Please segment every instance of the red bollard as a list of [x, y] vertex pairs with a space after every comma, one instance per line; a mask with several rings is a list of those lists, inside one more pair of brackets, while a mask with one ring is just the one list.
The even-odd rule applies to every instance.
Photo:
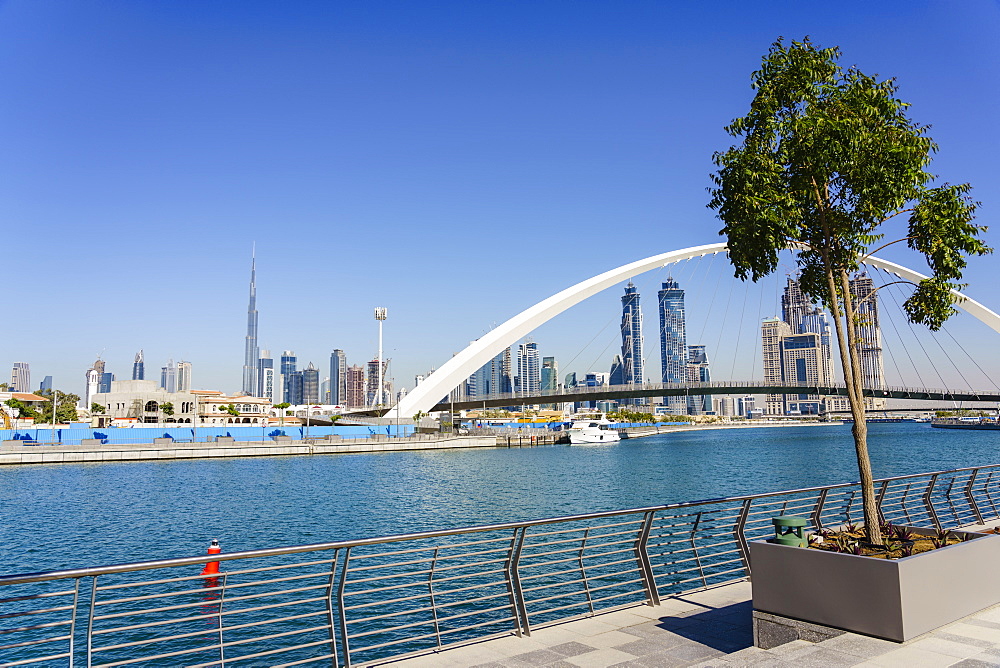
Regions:
[[[217, 561], [206, 563], [201, 575], [217, 575], [220, 573], [219, 568], [219, 562]], [[207, 554], [212, 555], [219, 554], [221, 551], [221, 547], [217, 539], [213, 539], [208, 549]]]

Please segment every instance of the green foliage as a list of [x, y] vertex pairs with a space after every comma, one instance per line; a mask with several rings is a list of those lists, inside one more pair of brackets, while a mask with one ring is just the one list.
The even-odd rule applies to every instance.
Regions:
[[160, 405], [160, 409], [165, 415], [169, 416], [173, 416], [175, 412], [173, 404], [170, 402], [165, 402]]
[[93, 415], [99, 414], [103, 414], [106, 412], [104, 406], [95, 402], [91, 404], [90, 411]]
[[59, 423], [64, 423], [76, 421], [78, 417], [76, 406], [80, 399], [79, 395], [50, 390], [39, 390], [36, 394], [49, 400], [37, 412], [36, 422], [41, 423], [52, 423], [52, 404], [53, 394], [58, 393], [58, 407], [56, 413], [56, 421]]
[[854, 272], [871, 247], [883, 238], [880, 226], [895, 215], [910, 212], [906, 242], [924, 256], [931, 270], [931, 278], [921, 282], [904, 306], [910, 320], [937, 330], [954, 311], [952, 290], [964, 287], [960, 282], [967, 255], [983, 255], [992, 252], [977, 236], [984, 228], [971, 224], [977, 204], [968, 197], [969, 184], [930, 186], [933, 177], [927, 170], [937, 146], [927, 135], [927, 127], [914, 122], [905, 114], [909, 105], [894, 97], [898, 87], [892, 79], [880, 81], [853, 68], [843, 70], [837, 63], [839, 48], [820, 49], [806, 39], [802, 42], [776, 42], [751, 80], [756, 93], [747, 116], [735, 119], [725, 130], [742, 142], [713, 156], [717, 167], [710, 205], [725, 224], [720, 233], [728, 238], [730, 258], [738, 278], [757, 280], [777, 270], [779, 252], [795, 243], [803, 293], [828, 306], [843, 295], [831, 288], [826, 270]]
[[8, 412], [14, 417], [29, 418], [37, 418], [38, 414], [34, 409], [24, 402], [15, 398], [12, 398], [5, 401], [4, 403], [15, 411], [12, 413]]
[[[230, 403], [230, 404], [220, 406], [220, 410], [232, 416], [240, 416], [240, 411], [236, 408], [234, 404]], [[171, 415], [173, 410], [172, 405], [170, 408], [171, 412], [166, 414]], [[165, 406], [170, 404], [164, 404]]]
[[427, 412], [419, 411], [412, 416], [412, 420], [414, 424], [419, 424], [423, 418], [427, 416]]

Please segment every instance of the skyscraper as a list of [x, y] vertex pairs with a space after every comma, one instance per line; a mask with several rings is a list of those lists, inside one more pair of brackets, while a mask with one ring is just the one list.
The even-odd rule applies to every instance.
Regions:
[[518, 350], [518, 374], [517, 379], [518, 387], [518, 391], [522, 393], [529, 392], [537, 392], [541, 386], [541, 377], [537, 343], [530, 341], [519, 345]]
[[[687, 369], [687, 379], [692, 382], [710, 382], [711, 378], [705, 345], [692, 345], [687, 348], [688, 352]], [[687, 396], [687, 415], [702, 415], [713, 412], [712, 395], [695, 396], [697, 395]]]
[[303, 404], [316, 404], [320, 402], [319, 391], [320, 382], [318, 370], [311, 361], [302, 373], [303, 391]]
[[275, 381], [274, 374], [274, 362], [270, 355], [270, 351], [265, 349], [260, 351], [260, 356], [257, 365], [257, 389], [255, 396], [272, 400], [275, 403], [282, 403], [279, 401], [275, 401], [274, 385]]
[[[873, 281], [865, 272], [861, 272], [851, 279], [849, 284], [856, 313], [855, 324], [855, 331], [858, 344], [861, 367], [862, 383], [865, 388], [881, 389], [885, 387], [885, 376], [877, 298]], [[868, 397], [865, 401], [868, 410], [881, 410], [885, 408], [886, 402], [884, 398]]]
[[186, 392], [192, 389], [192, 363], [185, 361], [180, 361], [177, 365], [177, 392]]
[[[769, 318], [762, 321], [761, 328], [762, 354], [764, 381], [769, 384], [781, 385], [783, 381], [783, 372], [781, 342], [784, 337], [791, 335], [791, 329], [785, 321], [777, 318]], [[765, 413], [769, 415], [784, 415], [784, 399], [782, 394], [766, 394], [765, 399]]]
[[295, 403], [290, 400], [288, 392], [289, 380], [289, 376], [296, 372], [297, 359], [294, 352], [295, 351], [285, 350], [280, 359], [280, 377], [282, 389], [282, 402]]
[[385, 402], [387, 398], [391, 393], [379, 396], [378, 388], [379, 378], [383, 378], [383, 393], [388, 390], [387, 372], [388, 360], [383, 360], [381, 374], [379, 372], [379, 360], [376, 358], [367, 363], [367, 381], [365, 387], [365, 391], [366, 403], [360, 405], [371, 406], [375, 406]]
[[111, 384], [114, 380], [114, 374], [109, 372], [103, 372], [100, 377], [98, 387], [98, 393], [107, 393], [111, 391]]
[[38, 390], [43, 391], [51, 391], [53, 384], [53, 380], [51, 375], [46, 375], [43, 379]]
[[[613, 386], [625, 384], [624, 365], [623, 366], [621, 355], [616, 354], [613, 359], [612, 362], [609, 375], [609, 384]], [[627, 399], [622, 402], [627, 403]]]
[[[541, 390], [545, 391], [554, 392], [558, 390], [558, 363], [554, 357], [542, 357], [541, 380]], [[547, 410], [553, 410], [556, 404], [546, 404], [542, 407]]]
[[365, 379], [364, 368], [359, 365], [354, 365], [347, 368], [346, 396], [345, 405], [351, 407], [362, 407], [366, 405], [365, 400]]
[[177, 391], [177, 369], [172, 359], [169, 359], [167, 366], [161, 368], [161, 382], [160, 386], [169, 393], [173, 393]]
[[[685, 317], [684, 290], [669, 276], [667, 281], [662, 284], [662, 289], [658, 291], [658, 303], [661, 353], [661, 372], [662, 382], [682, 384], [687, 380], [687, 349], [685, 327]], [[688, 408], [686, 398], [682, 396], [672, 396], [664, 398], [664, 403], [672, 414], [684, 414]]]
[[15, 392], [31, 392], [30, 373], [29, 363], [23, 362], [15, 362], [13, 365], [11, 379], [11, 390]]
[[135, 356], [132, 373], [132, 380], [144, 380], [144, 356], [143, 351], [141, 348]]
[[342, 349], [334, 349], [331, 354], [330, 359], [330, 404], [342, 404], [346, 403], [347, 369], [347, 364], [346, 355]]
[[257, 362], [259, 358], [259, 351], [257, 343], [258, 323], [258, 316], [256, 308], [255, 269], [255, 247], [252, 256], [250, 287], [247, 322], [247, 333], [245, 339], [245, 359], [243, 369], [243, 392], [248, 395], [255, 395], [258, 389], [257, 376]]
[[[621, 334], [622, 338], [622, 384], [642, 384], [644, 380], [643, 339], [642, 327], [643, 320], [640, 302], [640, 297], [634, 284], [630, 281], [622, 298]], [[622, 404], [640, 404], [641, 400], [634, 398], [622, 400]]]
[[284, 392], [286, 402], [292, 405], [301, 405], [305, 403], [304, 396], [304, 371], [294, 371], [284, 376], [285, 382]]

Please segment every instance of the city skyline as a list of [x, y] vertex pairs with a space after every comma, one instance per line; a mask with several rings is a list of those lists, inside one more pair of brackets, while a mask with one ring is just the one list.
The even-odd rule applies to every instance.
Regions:
[[[722, 127], [743, 111], [751, 94], [748, 75], [778, 35], [842, 47], [845, 63], [898, 80], [901, 95], [941, 147], [931, 170], [972, 183], [990, 245], [999, 246], [994, 219], [1000, 178], [989, 147], [997, 143], [991, 109], [998, 93], [997, 4], [973, 1], [945, 7], [899, 2], [829, 6], [779, 3], [686, 6], [640, 2], [611, 12], [603, 3], [582, 3], [571, 12], [555, 4], [390, 6], [383, 12], [352, 2], [278, 9], [250, 1], [238, 11], [220, 6], [80, 5], [14, 0], [0, 8], [0, 81], [10, 93], [0, 129], [8, 150], [0, 161], [0, 192], [11, 229], [46, 230], [52, 239], [44, 266], [31, 248], [10, 257], [9, 275], [32, 278], [32, 290], [73, 324], [47, 327], [41, 319], [7, 332], [4, 365], [25, 360], [60, 389], [84, 395], [84, 373], [98, 349], [117, 378], [126, 378], [135, 350], [142, 347], [156, 370], [170, 357], [192, 361], [198, 386], [237, 392], [247, 351], [235, 349], [245, 330], [246, 261], [256, 240], [258, 347], [277, 351], [289, 346], [321, 367], [335, 346], [363, 365], [378, 349], [369, 309], [378, 303], [393, 311], [384, 336], [397, 386], [403, 386], [512, 315], [581, 279], [651, 253], [632, 244], [593, 243], [621, 224], [634, 235], [656, 236], [656, 252], [717, 241], [718, 222], [706, 208], [712, 152], [728, 146]], [[606, 321], [611, 290], [535, 335], [562, 364], [569, 363], [594, 333], [583, 325]], [[969, 294], [991, 307], [988, 289], [997, 277], [996, 262], [973, 259], [968, 270]], [[956, 335], [979, 360], [992, 351], [979, 324], [958, 321]], [[465, 274], [454, 269], [475, 246], [496, 271]], [[463, 316], [446, 318], [433, 298], [445, 286]], [[608, 368], [599, 348], [563, 371]], [[84, 276], [70, 317], [64, 287]], [[900, 243], [881, 254], [907, 265], [907, 250]], [[707, 341], [715, 368], [731, 354]], [[515, 225], [533, 230], [512, 249]], [[871, 28], [892, 23], [891, 35]]]

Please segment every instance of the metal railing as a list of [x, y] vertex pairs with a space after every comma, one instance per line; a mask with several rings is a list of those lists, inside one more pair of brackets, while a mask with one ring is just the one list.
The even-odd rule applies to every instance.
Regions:
[[[747, 541], [772, 535], [771, 517], [784, 514], [808, 517], [814, 529], [861, 521], [860, 487], [848, 484], [521, 522], [348, 541], [53, 572], [0, 577], [0, 665], [67, 665], [107, 666], [148, 665], [231, 666], [355, 665], [487, 637], [530, 634], [538, 626], [626, 606], [659, 604], [660, 598], [745, 579], [750, 574]], [[965, 526], [1000, 517], [1000, 465], [888, 478], [876, 482], [880, 509], [888, 522], [938, 528]], [[220, 561], [219, 574], [200, 575], [202, 564]]]

